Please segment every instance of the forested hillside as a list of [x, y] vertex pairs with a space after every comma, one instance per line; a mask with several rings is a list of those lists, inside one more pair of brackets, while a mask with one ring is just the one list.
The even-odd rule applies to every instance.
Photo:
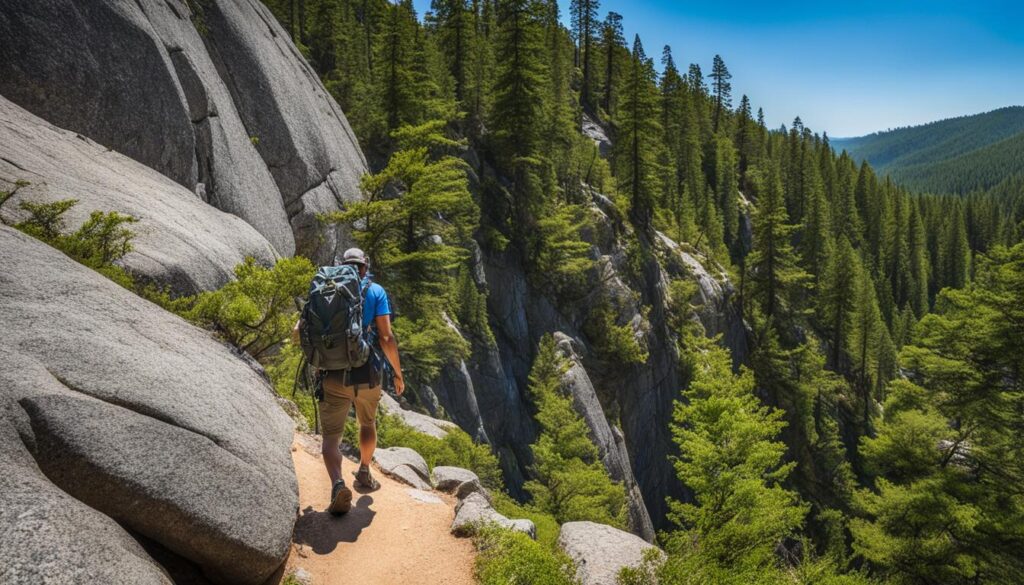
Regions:
[[[585, 358], [609, 422], [622, 425], [634, 468], [669, 562], [624, 577], [632, 583], [1016, 583], [1024, 576], [1021, 289], [1024, 285], [1020, 180], [999, 186], [1010, 195], [974, 194], [966, 198], [910, 194], [796, 119], [789, 128], [767, 129], [762, 113], [747, 96], [733, 96], [727, 63], [715, 55], [708, 74], [696, 63], [684, 66], [670, 47], [649, 51], [657, 39], [623, 38], [622, 15], [600, 15], [598, 0], [574, 0], [567, 30], [554, 0], [436, 0], [430, 14], [416, 15], [407, 0], [269, 0], [270, 6], [345, 111], [373, 170], [363, 182], [366, 200], [320, 219], [353, 225], [354, 236], [370, 252], [377, 277], [394, 295], [400, 316], [395, 320], [412, 388], [443, 385], [446, 364], [489, 360], [487, 348], [506, 347], [512, 303], [539, 303], [546, 327], [577, 327], [590, 352]], [[511, 493], [559, 520], [603, 517], [607, 522], [622, 523], [620, 500], [603, 481], [572, 481], [595, 477], [593, 449], [559, 453], [557, 435], [568, 410], [554, 398], [543, 361], [552, 359], [549, 341], [528, 355], [499, 354], [511, 364], [534, 361], [528, 410], [487, 413], [503, 419], [485, 431], [495, 437], [520, 424], [539, 438], [532, 445], [497, 444]], [[688, 317], [692, 281], [668, 276], [671, 261], [659, 242], [675, 242], [704, 260], [735, 292], [727, 309], [739, 313], [745, 351], [729, 354]], [[629, 395], [635, 377], [679, 380], [674, 414], [663, 429], [638, 429], [630, 417], [651, 395]], [[487, 289], [474, 272], [478, 257], [501, 264], [502, 274], [525, 273], [526, 284], [502, 280]], [[595, 123], [609, 136], [607, 157], [592, 138]], [[501, 282], [534, 299], [507, 300]], [[644, 453], [665, 453], [662, 462], [643, 460]]]
[[866, 160], [881, 174], [890, 174], [898, 183], [918, 191], [965, 194], [972, 191], [989, 189], [1006, 178], [1024, 173], [1024, 106], [1013, 106], [981, 114], [943, 120], [923, 125], [880, 132], [861, 137], [835, 140], [834, 147], [838, 150], [846, 150], [857, 160]]

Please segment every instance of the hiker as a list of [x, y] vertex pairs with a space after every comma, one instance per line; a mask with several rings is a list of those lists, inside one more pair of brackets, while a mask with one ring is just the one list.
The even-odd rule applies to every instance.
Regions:
[[[358, 269], [358, 290], [362, 297], [362, 332], [369, 354], [364, 364], [348, 369], [322, 368], [318, 374], [322, 389], [319, 399], [319, 407], [322, 424], [322, 455], [332, 484], [330, 512], [336, 515], [345, 514], [351, 507], [352, 493], [342, 477], [342, 456], [339, 449], [350, 407], [354, 404], [359, 428], [360, 467], [354, 474], [354, 485], [358, 488], [373, 490], [380, 487], [369, 468], [376, 446], [377, 437], [375, 423], [377, 407], [381, 397], [383, 364], [379, 351], [391, 366], [396, 394], [401, 395], [405, 389], [399, 358], [398, 347], [391, 325], [391, 308], [387, 293], [380, 285], [372, 282], [368, 273], [369, 263], [366, 255], [360, 248], [350, 248], [343, 253], [342, 265], [351, 265]], [[301, 318], [293, 332], [293, 337], [298, 338], [304, 322]], [[355, 274], [341, 270], [341, 278]]]

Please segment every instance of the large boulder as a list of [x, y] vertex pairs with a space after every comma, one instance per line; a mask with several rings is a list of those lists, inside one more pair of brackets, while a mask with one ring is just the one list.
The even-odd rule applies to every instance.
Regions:
[[434, 486], [437, 490], [450, 493], [454, 492], [459, 488], [461, 484], [468, 482], [479, 482], [478, 476], [472, 471], [462, 468], [450, 466], [437, 466], [432, 469], [431, 479]]
[[577, 576], [582, 585], [616, 585], [619, 572], [625, 567], [634, 567], [641, 564], [647, 551], [656, 547], [633, 534], [602, 524], [584, 521], [566, 523], [561, 526], [558, 544], [576, 564]]
[[597, 448], [602, 462], [610, 477], [624, 486], [627, 496], [629, 529], [649, 542], [655, 539], [654, 527], [644, 502], [643, 496], [633, 474], [623, 436], [620, 431], [610, 425], [600, 403], [595, 389], [575, 349], [573, 339], [560, 332], [555, 332], [554, 337], [559, 351], [570, 363], [562, 379], [563, 386], [573, 398], [574, 408], [587, 424], [590, 438]]
[[142, 547], [112, 519], [93, 509], [57, 488], [39, 469], [9, 420], [3, 417], [0, 421], [0, 558], [0, 583], [19, 583], [45, 582], [52, 583], [126, 583], [171, 585], [172, 581], [163, 569], [153, 561]]
[[0, 0], [0, 93], [44, 119], [85, 136], [153, 168], [215, 206], [247, 220], [284, 256], [297, 251], [320, 261], [330, 260], [340, 242], [338, 230], [329, 230], [321, 240], [316, 214], [341, 209], [344, 202], [360, 197], [358, 181], [367, 167], [345, 117], [268, 10], [256, 0], [138, 0], [131, 2], [116, 0]]
[[527, 534], [531, 538], [536, 539], [536, 528], [533, 522], [527, 519], [520, 519], [512, 520], [497, 512], [488, 500], [482, 493], [474, 492], [459, 501], [456, 506], [454, 518], [451, 527], [451, 533], [457, 536], [469, 536], [473, 534], [480, 528], [487, 525], [496, 525], [503, 528]]
[[[0, 96], [0, 191], [17, 191], [0, 209], [0, 216], [12, 223], [26, 215], [17, 208], [20, 201], [45, 202], [74, 198], [80, 202], [66, 214], [69, 228], [81, 224], [92, 211], [115, 211], [135, 216], [140, 222], [131, 228], [136, 232], [132, 251], [122, 260], [123, 265], [134, 273], [187, 294], [219, 287], [232, 278], [232, 269], [249, 255], [264, 263], [272, 263], [276, 257], [274, 249], [257, 231], [243, 220], [208, 205], [188, 190], [160, 173], [78, 134], [54, 126]], [[16, 188], [15, 181], [25, 181], [29, 185]]]
[[[161, 582], [163, 572], [131, 540], [136, 535], [150, 548], [195, 564], [213, 581], [260, 584], [279, 566], [287, 554], [298, 503], [296, 482], [290, 459], [292, 423], [276, 404], [266, 379], [207, 333], [142, 299], [43, 244], [11, 228], [0, 226], [0, 352], [5, 358], [0, 373], [0, 425], [14, 425], [23, 447], [9, 435], [0, 435], [4, 443], [2, 465], [16, 465], [21, 477], [2, 474], [13, 489], [2, 489], [3, 551], [12, 546], [7, 536], [37, 527], [38, 535], [19, 543], [17, 582], [42, 581], [57, 575], [98, 576], [82, 580], [114, 583]], [[83, 560], [87, 544], [93, 556]], [[42, 559], [32, 566], [26, 559]]]
[[396, 468], [402, 466], [406, 466], [413, 470], [424, 480], [429, 480], [430, 476], [430, 471], [428, 465], [419, 453], [412, 449], [405, 447], [393, 447], [384, 449], [377, 449], [374, 453], [373, 459], [385, 473], [389, 473]]

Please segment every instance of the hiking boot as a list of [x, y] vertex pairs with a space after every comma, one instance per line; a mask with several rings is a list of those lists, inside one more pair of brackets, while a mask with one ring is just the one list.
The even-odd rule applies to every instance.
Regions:
[[352, 493], [350, 489], [345, 485], [344, 481], [339, 479], [332, 488], [331, 503], [327, 511], [334, 515], [342, 515], [349, 511], [351, 507]]
[[354, 473], [355, 479], [354, 483], [356, 487], [359, 487], [370, 490], [376, 490], [380, 488], [380, 485], [372, 475], [368, 466], [360, 466], [359, 470]]

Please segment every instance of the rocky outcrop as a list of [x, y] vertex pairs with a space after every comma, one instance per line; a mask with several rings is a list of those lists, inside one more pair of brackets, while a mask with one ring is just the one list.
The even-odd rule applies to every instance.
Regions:
[[592, 117], [588, 113], [583, 113], [580, 130], [583, 135], [591, 139], [598, 147], [599, 152], [602, 157], [606, 157], [610, 156], [612, 148], [612, 143], [603, 127]]
[[[727, 274], [713, 263], [684, 248], [660, 232], [657, 235], [659, 244], [666, 259], [665, 269], [670, 277], [687, 279], [697, 284], [697, 289], [690, 303], [695, 309], [695, 315], [708, 336], [722, 335], [724, 344], [730, 349], [735, 366], [746, 362], [748, 353], [746, 329], [735, 303], [734, 299], [736, 292]], [[708, 265], [717, 270], [717, 275], [708, 270]]]
[[[266, 379], [207, 334], [22, 233], [0, 225], [0, 350], [5, 362], [0, 371], [0, 430], [14, 428], [18, 437], [4, 430], [0, 464], [17, 470], [17, 474], [4, 473], [1, 539], [5, 571], [15, 571], [15, 582], [41, 581], [56, 575], [113, 583], [167, 583], [160, 567], [132, 540], [135, 535], [164, 554], [197, 564], [210, 579], [222, 582], [261, 584], [286, 556], [299, 499], [289, 454], [293, 424], [277, 406]], [[39, 532], [17, 543], [9, 540], [34, 529]]]
[[257, 0], [156, 0], [76, 2], [72, 0], [0, 0], [0, 93], [40, 117], [118, 151], [154, 169], [220, 209], [239, 216], [255, 228], [284, 256], [298, 251], [326, 263], [339, 245], [339, 232], [328, 229], [321, 240], [316, 214], [340, 209], [344, 203], [360, 197], [358, 179], [365, 171], [365, 161], [342, 113], [267, 9]]
[[27, 182], [0, 210], [0, 216], [13, 223], [25, 214], [18, 209], [20, 201], [45, 202], [74, 198], [80, 202], [66, 214], [69, 229], [83, 223], [92, 211], [117, 211], [139, 218], [132, 250], [121, 263], [131, 272], [186, 294], [219, 287], [232, 278], [234, 267], [249, 255], [264, 263], [272, 263], [276, 256], [274, 249], [255, 229], [239, 218], [207, 205], [188, 190], [160, 173], [78, 134], [55, 127], [0, 96], [0, 191], [13, 191], [17, 181]]
[[573, 398], [574, 408], [587, 424], [590, 438], [597, 448], [601, 460], [610, 477], [615, 481], [623, 485], [627, 495], [628, 517], [628, 525], [631, 531], [649, 542], [653, 541], [656, 535], [641, 492], [633, 474], [623, 436], [621, 432], [609, 424], [588, 374], [574, 348], [572, 339], [560, 332], [555, 332], [554, 337], [559, 351], [568, 361], [570, 366], [563, 376], [562, 381], [565, 389]]
[[616, 585], [619, 572], [626, 567], [635, 567], [643, 562], [645, 553], [649, 550], [656, 550], [656, 547], [632, 534], [606, 525], [590, 522], [569, 522], [561, 525], [558, 544], [574, 562], [581, 585]]
[[[599, 283], [576, 299], [556, 298], [553, 291], [533, 286], [517, 256], [511, 251], [482, 250], [474, 255], [473, 279], [488, 292], [488, 311], [495, 342], [492, 346], [476, 342], [464, 369], [452, 367], [434, 388], [443, 407], [467, 431], [480, 425], [499, 454], [511, 496], [527, 498], [521, 487], [532, 459], [528, 446], [535, 441], [537, 432], [527, 399], [528, 377], [539, 339], [545, 334], [560, 332], [571, 341], [573, 366], [567, 376], [578, 410], [584, 416], [610, 475], [627, 486], [631, 531], [651, 539], [654, 529], [666, 525], [666, 497], [688, 500], [686, 489], [677, 479], [670, 458], [675, 452], [669, 426], [674, 405], [686, 380], [679, 366], [678, 332], [670, 330], [668, 314], [673, 303], [668, 291], [672, 279], [687, 279], [697, 284], [697, 294], [689, 301], [708, 335], [722, 334], [738, 363], [746, 356], [745, 329], [734, 304], [732, 284], [697, 253], [687, 251], [659, 233], [648, 235], [634, 232], [614, 203], [599, 193], [590, 192], [592, 224], [581, 234], [590, 244], [595, 267], [587, 282]], [[619, 364], [592, 350], [593, 341], [585, 334], [587, 316], [595, 303], [610, 302], [618, 324], [628, 324], [649, 358], [642, 364]], [[638, 264], [625, 243], [635, 239], [647, 252]], [[466, 409], [470, 393], [478, 409]], [[609, 423], [616, 419], [622, 431]]]

